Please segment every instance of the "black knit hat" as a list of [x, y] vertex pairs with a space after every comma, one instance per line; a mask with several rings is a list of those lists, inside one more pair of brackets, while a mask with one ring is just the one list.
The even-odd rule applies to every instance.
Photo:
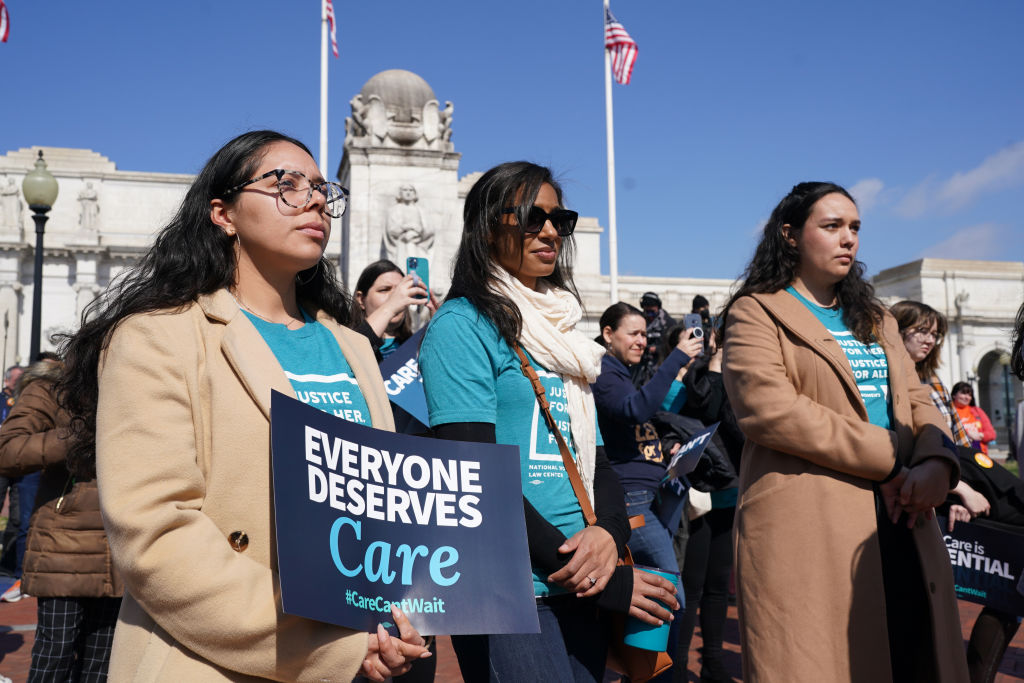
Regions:
[[661, 307], [662, 303], [660, 298], [655, 292], [645, 292], [642, 296], [640, 302], [641, 308], [649, 306], [656, 306]]

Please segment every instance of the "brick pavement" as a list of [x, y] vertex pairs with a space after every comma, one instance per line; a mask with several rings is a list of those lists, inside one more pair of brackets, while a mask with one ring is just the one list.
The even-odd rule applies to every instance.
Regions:
[[30, 655], [35, 632], [36, 616], [36, 600], [32, 598], [25, 598], [15, 603], [0, 603], [0, 674], [6, 675], [16, 683], [22, 683], [27, 679], [30, 663]]
[[[31, 597], [12, 604], [0, 603], [0, 673], [12, 678], [15, 683], [24, 683], [28, 672], [36, 618], [36, 601]], [[1024, 629], [1020, 630], [1013, 640], [1001, 665], [995, 683], [1007, 683], [1024, 680]], [[449, 639], [440, 637], [438, 645], [438, 666], [436, 679], [437, 683], [463, 683]], [[741, 681], [741, 671], [739, 641], [735, 607], [730, 607], [725, 646], [727, 668], [737, 681]], [[964, 636], [966, 640], [980, 609], [978, 605], [960, 601], [960, 613]], [[689, 657], [690, 682], [698, 683], [700, 670], [698, 649], [701, 645], [699, 627], [694, 636]]]

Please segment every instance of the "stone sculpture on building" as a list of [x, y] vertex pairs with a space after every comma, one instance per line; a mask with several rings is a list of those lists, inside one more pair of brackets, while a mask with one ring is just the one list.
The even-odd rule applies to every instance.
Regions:
[[345, 121], [346, 144], [355, 147], [404, 148], [452, 151], [451, 139], [452, 102], [446, 102], [443, 110], [439, 108], [439, 104], [428, 84], [416, 74], [403, 70], [388, 70], [375, 75], [350, 102], [352, 113]]
[[20, 191], [13, 177], [6, 177], [6, 183], [0, 186], [0, 231], [7, 232], [18, 232], [21, 227], [22, 203], [20, 197]]
[[414, 185], [407, 183], [400, 186], [395, 198], [396, 202], [388, 212], [384, 240], [384, 254], [391, 261], [403, 268], [407, 257], [414, 256], [430, 260], [435, 233], [434, 229], [429, 225], [423, 210], [418, 203], [418, 194]]
[[431, 86], [418, 75], [407, 70], [393, 69], [374, 74], [351, 100], [351, 115], [347, 117], [343, 156], [337, 177], [350, 191], [350, 209], [341, 220], [344, 245], [340, 266], [343, 280], [351, 287], [367, 264], [386, 256], [404, 270], [407, 256], [416, 256], [430, 260], [431, 288], [442, 294], [447, 289], [450, 263], [461, 234], [462, 195], [458, 175], [459, 155], [451, 142], [454, 105], [447, 101], [442, 109]]
[[79, 225], [81, 229], [81, 234], [86, 236], [95, 235], [97, 232], [97, 221], [99, 212], [98, 197], [98, 192], [93, 186], [93, 182], [86, 182], [85, 186], [78, 195], [77, 199], [79, 203]]

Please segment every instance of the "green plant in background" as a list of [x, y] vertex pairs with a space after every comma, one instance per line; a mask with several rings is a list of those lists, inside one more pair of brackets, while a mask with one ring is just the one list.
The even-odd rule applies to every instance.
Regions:
[[1002, 464], [1005, 468], [1011, 472], [1016, 476], [1020, 477], [1018, 463], [1014, 460], [1007, 458]]

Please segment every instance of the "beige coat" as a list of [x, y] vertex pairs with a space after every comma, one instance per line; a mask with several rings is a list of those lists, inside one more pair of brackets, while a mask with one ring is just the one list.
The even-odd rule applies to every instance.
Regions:
[[[97, 465], [101, 507], [115, 563], [127, 588], [115, 635], [109, 674], [111, 681], [194, 683], [221, 681], [351, 681], [366, 653], [367, 634], [282, 614], [273, 533], [269, 423], [271, 389], [295, 396], [273, 353], [227, 292], [222, 290], [178, 311], [137, 315], [120, 323], [100, 361], [97, 421]], [[317, 319], [333, 332], [365, 396], [375, 428], [393, 429], [392, 415], [373, 353], [363, 336], [340, 327], [321, 311]]]
[[[740, 298], [732, 307], [728, 316], [723, 371], [728, 395], [747, 440], [742, 459], [740, 493], [735, 526], [736, 572], [745, 682], [884, 682], [892, 679], [873, 484], [888, 476], [897, 459], [910, 466], [930, 457], [942, 457], [953, 463], [955, 478], [959, 472], [954, 455], [942, 444], [948, 429], [917, 377], [891, 316], [886, 316], [880, 341], [888, 360], [893, 424], [891, 431], [870, 424], [850, 366], [838, 343], [806, 307], [786, 292]], [[932, 615], [920, 614], [921, 628], [930, 630], [937, 647], [939, 683], [968, 680], [950, 563], [936, 522], [920, 521], [912, 533], [921, 559]]]

